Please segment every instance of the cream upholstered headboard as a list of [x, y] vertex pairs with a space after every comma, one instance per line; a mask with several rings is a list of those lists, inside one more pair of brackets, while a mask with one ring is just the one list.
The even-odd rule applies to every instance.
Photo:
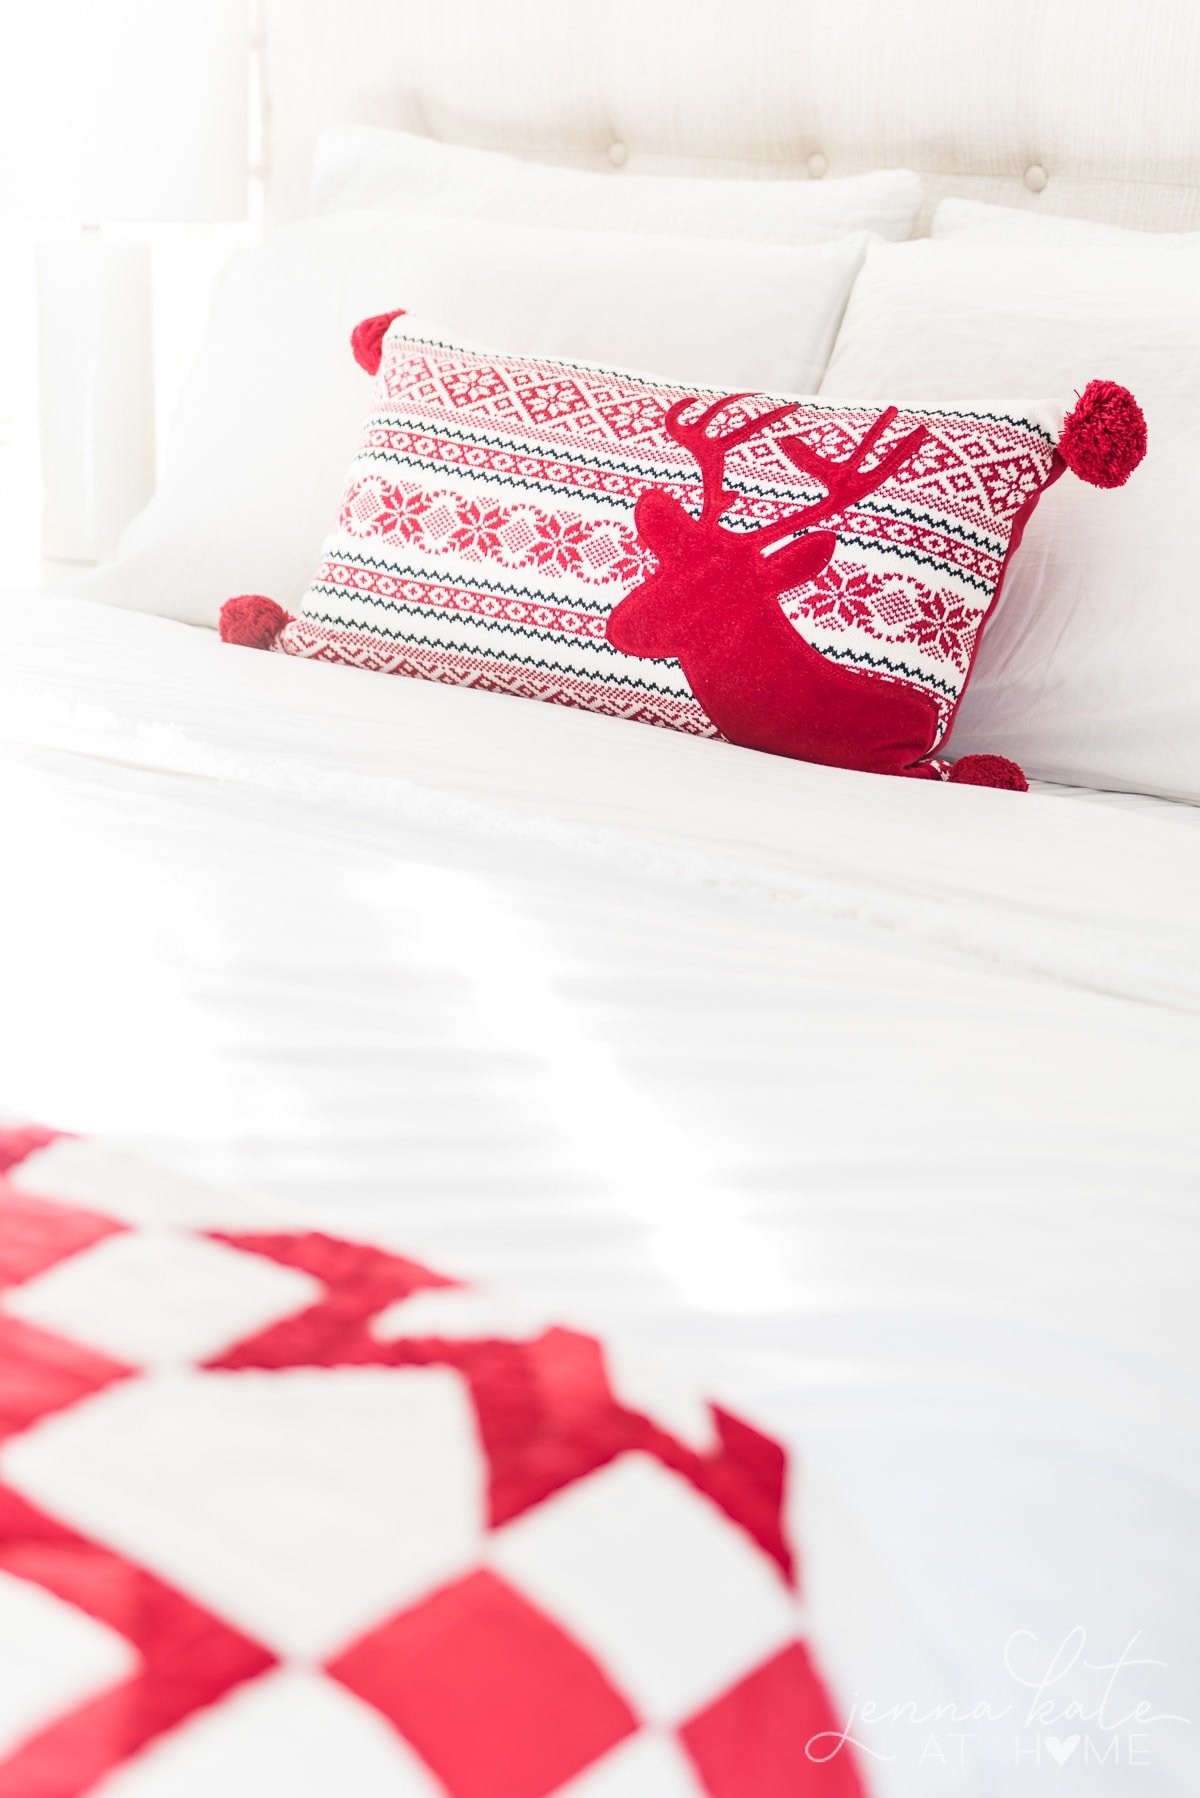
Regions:
[[302, 215], [314, 135], [331, 123], [388, 124], [442, 138], [610, 172], [615, 180], [650, 172], [825, 176], [900, 165], [919, 171], [933, 200], [950, 193], [1156, 230], [1200, 228], [1200, 0], [263, 0], [268, 219], [276, 221]]

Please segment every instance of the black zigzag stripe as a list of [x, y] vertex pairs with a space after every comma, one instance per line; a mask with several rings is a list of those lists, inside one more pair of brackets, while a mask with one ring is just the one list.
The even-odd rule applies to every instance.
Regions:
[[820, 654], [833, 661], [855, 664], [863, 664], [872, 668], [901, 676], [921, 685], [934, 688], [952, 699], [957, 698], [960, 689], [936, 677], [931, 676], [902, 662], [885, 657], [877, 657], [863, 651], [825, 647], [819, 650]]
[[1004, 545], [999, 538], [975, 531], [947, 517], [935, 515], [913, 504], [902, 505], [875, 501], [875, 496], [868, 496], [867, 501], [855, 509], [875, 515], [886, 515], [901, 521], [923, 524], [945, 536], [953, 536], [984, 553], [999, 559], [1004, 554]]
[[[507, 599], [522, 599], [534, 604], [582, 612], [599, 617], [609, 615], [616, 599], [570, 601], [525, 587], [482, 578], [467, 580], [449, 577], [444, 571], [348, 555], [326, 556], [326, 563], [344, 562], [393, 575], [398, 579], [414, 579], [454, 591], [481, 592]], [[360, 593], [351, 584], [335, 581], [314, 581], [309, 591], [337, 590], [355, 594], [360, 598], [385, 607], [392, 603], [385, 597]]]
[[[885, 553], [900, 560], [928, 567], [978, 591], [985, 596], [991, 596], [996, 583], [963, 570], [956, 564], [893, 544], [888, 542]], [[877, 554], [881, 553], [879, 541], [872, 538], [849, 533], [839, 534], [839, 549], [852, 545]]]
[[[487, 617], [479, 621], [480, 627], [490, 635], [522, 637], [561, 647], [563, 643], [573, 641], [561, 632], [531, 625], [522, 625]], [[366, 603], [397, 616], [427, 621], [447, 616], [444, 609], [415, 602], [370, 599]], [[351, 589], [321, 584], [315, 585], [309, 591], [325, 600], [363, 603], [364, 597]], [[586, 638], [586, 646], [606, 655], [618, 655], [605, 638]], [[345, 625], [345, 620], [327, 618], [306, 608], [303, 617]], [[388, 634], [382, 627], [372, 622], [366, 629]]]
[[[432, 466], [436, 471], [462, 475], [464, 471], [471, 479], [486, 483], [490, 486], [521, 490], [549, 497], [561, 496], [564, 492], [577, 496], [580, 490], [567, 479], [560, 484], [486, 470], [462, 470], [454, 463], [437, 464], [433, 459], [416, 458], [397, 451], [361, 450], [355, 462], [382, 462], [428, 473]], [[632, 512], [637, 500], [606, 494], [599, 497], [605, 505], [624, 512]], [[645, 478], [652, 480], [663, 479], [659, 472]], [[599, 467], [604, 464], [594, 463], [588, 465]]]
[[[554, 459], [603, 472], [620, 472], [651, 480], [668, 478], [660, 464], [652, 466], [615, 449], [602, 455], [530, 441], [528, 449], [515, 446], [513, 436], [495, 436], [457, 426], [421, 424], [399, 414], [388, 416], [387, 426], [425, 436], [442, 437], [469, 447], [500, 450], [513, 456], [528, 455], [543, 456], [552, 455]], [[403, 452], [364, 449], [358, 455], [358, 460], [402, 458]], [[679, 478], [700, 487], [700, 474], [684, 468]], [[489, 479], [489, 471], [471, 469], [470, 473]], [[422, 466], [427, 459], [417, 457], [414, 466]]]
[[[507, 651], [495, 659], [538, 670], [565, 680], [593, 681], [604, 686], [623, 687], [635, 692], [644, 692], [683, 703], [691, 696], [673, 688], [658, 684], [647, 678], [640, 679], [615, 671], [583, 672], [564, 668], [562, 664], [539, 657]], [[475, 645], [425, 637], [413, 632], [372, 626], [366, 634], [439, 653], [460, 655], [486, 661], [489, 657], [487, 650]], [[342, 631], [362, 628], [343, 618], [328, 614], [312, 612], [304, 614], [303, 622], [314, 622]], [[647, 667], [670, 665], [668, 659], [646, 658]]]

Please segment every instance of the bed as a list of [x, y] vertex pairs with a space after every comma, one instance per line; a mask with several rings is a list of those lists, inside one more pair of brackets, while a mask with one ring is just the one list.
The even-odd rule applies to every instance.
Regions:
[[[1133, 1791], [1182, 1798], [1200, 1787], [1197, 1313], [1200, 806], [1035, 780], [1028, 795], [892, 780], [431, 682], [233, 651], [214, 632], [59, 592], [0, 601], [0, 1793], [4, 1798], [191, 1798], [275, 1786], [358, 1798], [987, 1798]], [[321, 123], [419, 124], [424, 131], [557, 160], [609, 164], [614, 179], [719, 161], [723, 173], [835, 172], [901, 162], [935, 190], [1034, 205], [1048, 169], [1062, 211], [1143, 229], [1200, 221], [1200, 148], [1183, 81], [1195, 21], [1181, 5], [1140, 34], [1121, 142], [1095, 124], [1090, 97], [1105, 91], [1133, 29], [1125, 8], [977, 9], [966, 63], [952, 6], [906, 8], [906, 25], [869, 80], [842, 90], [813, 71], [844, 65], [871, 28], [900, 33], [899, 8], [707, 8], [667, 92], [655, 81], [681, 9], [595, 8], [530, 51], [533, 7], [342, 7], [327, 43], [305, 7], [266, 6], [271, 210], [297, 213], [312, 130]], [[428, 1609], [472, 1581], [490, 1604], [523, 1606], [515, 1661]]]

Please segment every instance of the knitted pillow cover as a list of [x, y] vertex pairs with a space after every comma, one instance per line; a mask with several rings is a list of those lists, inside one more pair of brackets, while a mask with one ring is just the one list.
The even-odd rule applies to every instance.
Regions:
[[316, 576], [294, 619], [262, 595], [227, 601], [221, 616], [226, 641], [582, 707], [815, 762], [892, 774], [1023, 788], [1022, 771], [997, 755], [937, 759], [970, 673], [977, 643], [1033, 506], [1066, 466], [1098, 486], [1121, 485], [1144, 455], [1145, 423], [1133, 397], [1111, 382], [1093, 381], [1064, 422], [1062, 405], [904, 409], [680, 389], [644, 376], [575, 363], [503, 356], [437, 341], [400, 325], [398, 313], [358, 326], [354, 353], [377, 378], [374, 405]]

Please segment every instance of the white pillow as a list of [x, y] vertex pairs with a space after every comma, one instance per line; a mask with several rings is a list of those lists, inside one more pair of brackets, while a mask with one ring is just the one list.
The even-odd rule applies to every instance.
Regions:
[[1146, 249], [1200, 244], [1200, 233], [1153, 233], [1129, 230], [1085, 220], [953, 198], [938, 203], [931, 224], [932, 237], [970, 236], [975, 241], [1042, 243], [1063, 247], [1105, 244]]
[[973, 677], [953, 730], [951, 754], [996, 750], [1017, 760], [1030, 776], [1200, 800], [1200, 610], [1195, 541], [1200, 509], [1200, 242], [1146, 243], [1140, 234], [1097, 227], [1094, 239], [1073, 225], [1069, 243], [1054, 244], [1038, 224], [1024, 239], [1011, 219], [993, 240], [994, 218], [979, 237], [966, 231], [931, 241], [872, 247], [858, 279], [821, 393], [866, 401], [976, 403], [983, 392], [1001, 403], [1031, 392], [1061, 392], [1101, 376], [1129, 386], [1144, 408], [1148, 426], [1148, 457], [1124, 489], [1109, 494], [1063, 479], [1044, 498], [1015, 557], [995, 616], [983, 636]]
[[215, 626], [221, 602], [235, 593], [262, 591], [289, 608], [307, 588], [369, 403], [371, 387], [350, 354], [349, 331], [366, 316], [403, 307], [430, 326], [510, 352], [573, 358], [638, 369], [693, 385], [806, 392], [816, 389], [867, 241], [862, 235], [814, 246], [730, 245], [697, 239], [531, 230], [398, 212], [340, 215], [287, 227], [233, 261], [219, 286], [211, 327], [174, 421], [164, 485], [123, 537], [116, 560], [77, 583], [89, 598]]
[[316, 143], [312, 185], [313, 211], [325, 213], [359, 207], [415, 206], [442, 214], [516, 224], [799, 244], [824, 241], [850, 231], [867, 230], [893, 240], [910, 237], [924, 197], [919, 177], [910, 171], [892, 170], [832, 179], [743, 179], [599, 173], [530, 162], [510, 156], [376, 127], [339, 127], [323, 131]]

